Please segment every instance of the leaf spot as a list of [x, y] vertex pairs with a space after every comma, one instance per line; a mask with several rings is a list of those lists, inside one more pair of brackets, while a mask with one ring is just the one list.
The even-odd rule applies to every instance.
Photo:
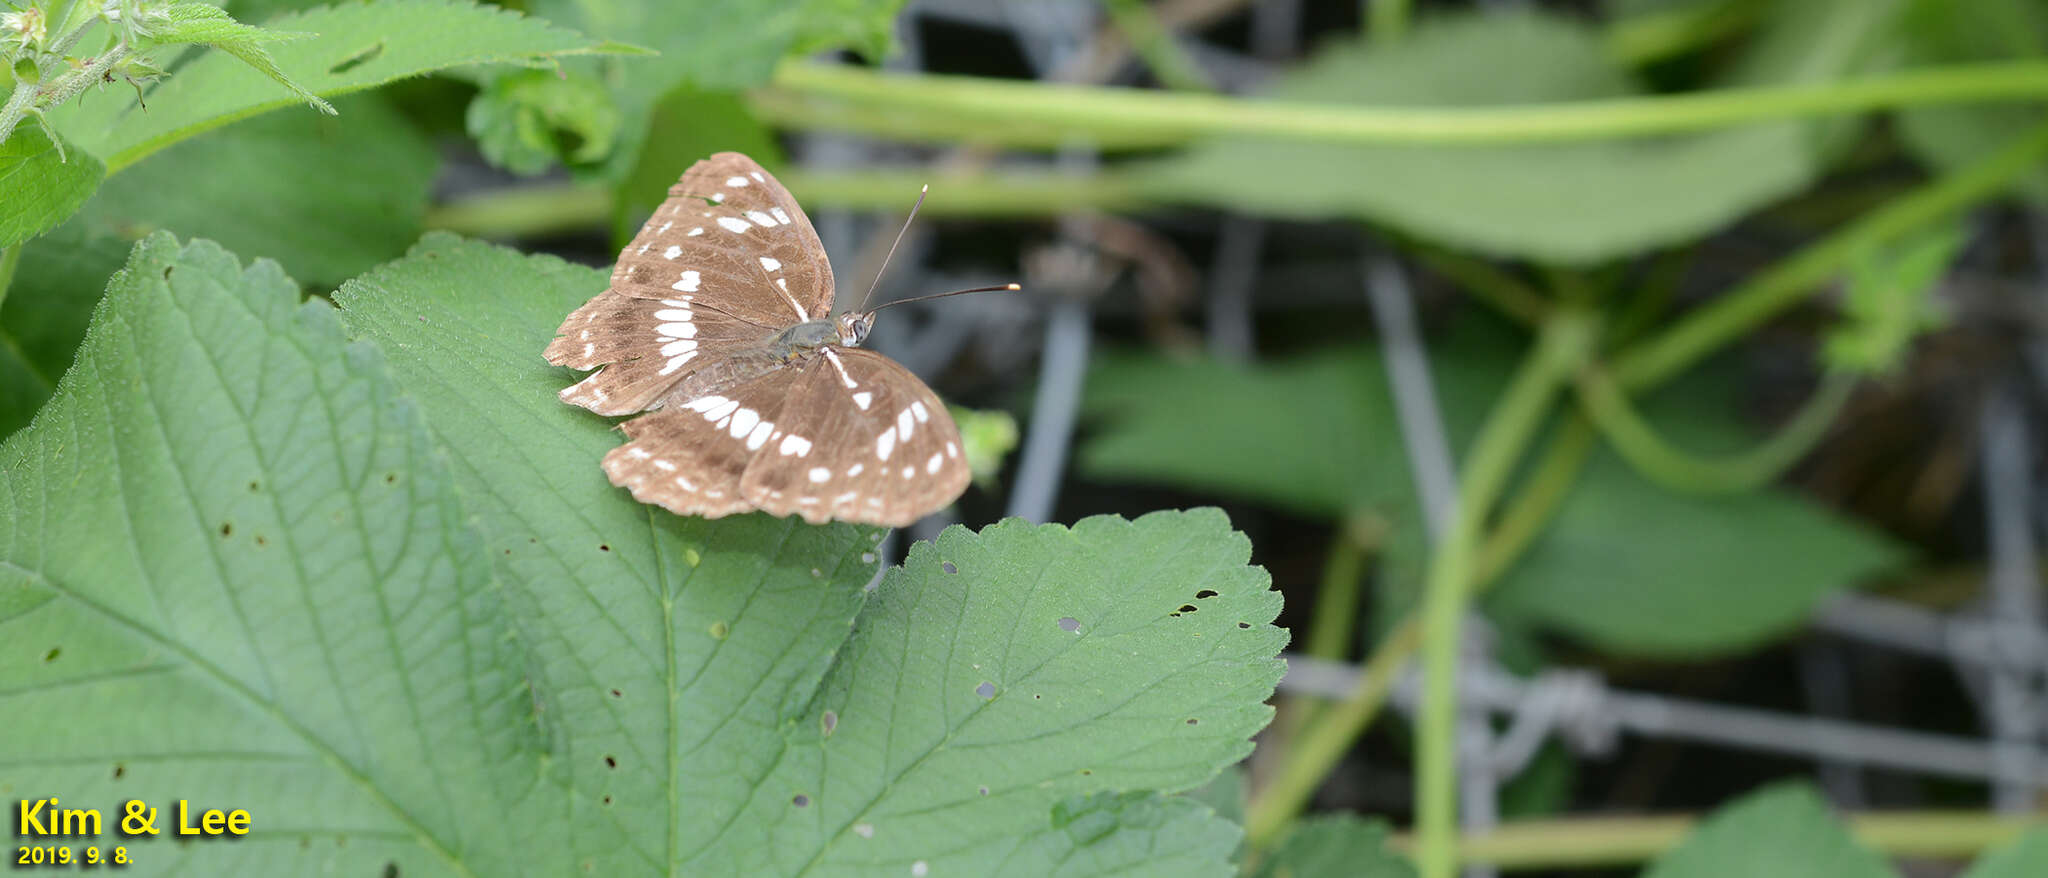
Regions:
[[603, 758], [609, 769], [617, 769], [617, 762], [614, 756], [608, 755]]
[[1208, 589], [1204, 589], [1197, 592], [1195, 596], [1197, 600], [1209, 598], [1217, 596], [1218, 592]]
[[852, 827], [853, 832], [863, 838], [872, 838], [874, 834], [874, 827], [868, 823], [863, 822], [854, 824]]
[[1077, 633], [1080, 627], [1079, 621], [1073, 617], [1063, 617], [1058, 620], [1058, 624], [1061, 629], [1070, 633]]
[[1251, 627], [1250, 623], [1241, 621], [1236, 625], [1241, 629], [1248, 629]]
[[721, 640], [725, 639], [729, 633], [729, 626], [727, 622], [721, 620], [713, 623], [709, 628], [709, 633], [714, 639]]
[[979, 684], [975, 690], [976, 694], [985, 700], [993, 698], [997, 689], [992, 682], [984, 681]]
[[911, 867], [910, 874], [915, 878], [923, 878], [929, 873], [929, 866], [927, 862], [923, 860], [916, 860]]
[[941, 565], [942, 570], [948, 574], [956, 574], [958, 571], [956, 565], [949, 561], [944, 561]]
[[807, 807], [811, 801], [807, 795], [799, 793], [793, 796], [792, 800], [792, 806], [800, 808]]
[[838, 721], [838, 717], [835, 711], [827, 709], [821, 714], [821, 726], [822, 734], [829, 737], [834, 731]]

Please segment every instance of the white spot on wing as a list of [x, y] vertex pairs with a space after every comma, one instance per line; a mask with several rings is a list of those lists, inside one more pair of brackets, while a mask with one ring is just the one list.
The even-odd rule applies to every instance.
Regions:
[[678, 468], [673, 462], [663, 459], [652, 460], [652, 465], [662, 470], [672, 472]]
[[858, 384], [850, 376], [834, 350], [826, 346], [823, 350], [827, 359], [838, 372], [845, 387], [849, 389], [857, 388]]
[[695, 350], [697, 343], [687, 338], [667, 343], [661, 349], [661, 355], [667, 357], [673, 357]]
[[673, 221], [666, 221], [657, 231], [658, 234], [667, 232], [673, 225]]
[[645, 448], [631, 447], [626, 450], [627, 456], [632, 459], [639, 460], [643, 460], [652, 456]]
[[694, 351], [690, 351], [674, 357], [660, 370], [658, 374], [664, 376], [671, 374], [698, 354]]
[[754, 171], [749, 174], [755, 181], [765, 181], [762, 173], [758, 171]]
[[701, 282], [701, 274], [695, 270], [687, 270], [682, 272], [679, 280], [672, 285], [673, 289], [685, 292], [694, 292], [698, 290]]
[[699, 227], [695, 227], [685, 236], [694, 237], [704, 234], [705, 229], [700, 226]]
[[759, 450], [767, 441], [775, 425], [771, 422], [763, 421], [747, 435], [746, 447], [750, 450]]
[[928, 474], [937, 474], [943, 463], [943, 456], [938, 453], [933, 453], [927, 462], [926, 469]]
[[687, 308], [667, 308], [657, 310], [654, 316], [657, 320], [665, 322], [687, 322], [693, 320], [693, 313]]
[[663, 254], [664, 258], [671, 260], [675, 259], [680, 255], [682, 251], [680, 247], [676, 245], [670, 245], [664, 250]]
[[914, 427], [913, 416], [911, 410], [907, 408], [899, 412], [896, 421], [896, 431], [899, 439], [907, 441]]
[[884, 430], [877, 439], [876, 448], [877, 457], [886, 462], [893, 451], [896, 440], [895, 432]]
[[807, 456], [813, 444], [807, 439], [792, 433], [783, 440], [780, 446], [780, 452], [785, 455]]
[[657, 327], [657, 332], [660, 336], [672, 338], [684, 338], [693, 337], [695, 333], [694, 324], [686, 323], [662, 323]]
[[846, 472], [847, 477], [853, 477], [859, 475], [864, 469], [864, 465], [860, 463], [854, 463]]
[[853, 400], [860, 409], [864, 411], [870, 407], [872, 400], [872, 393], [867, 391], [862, 391], [851, 395]]
[[746, 436], [760, 421], [760, 416], [756, 411], [750, 408], [740, 408], [734, 413], [731, 434], [735, 438]]
[[717, 220], [718, 225], [727, 230], [734, 233], [741, 233], [747, 231], [750, 227], [746, 221], [733, 217], [719, 217]]
[[768, 214], [758, 210], [751, 210], [746, 212], [746, 217], [757, 225], [766, 228], [773, 227], [778, 224], [775, 218]]
[[759, 262], [765, 270], [771, 272], [778, 271], [781, 267], [780, 261], [771, 257], [764, 256], [759, 258]]
[[946, 444], [946, 452], [947, 456], [957, 458], [959, 455], [957, 444], [949, 440]]
[[770, 212], [780, 224], [788, 224], [792, 221], [782, 208], [778, 207], [772, 207]]
[[921, 401], [913, 401], [910, 408], [918, 423], [926, 423], [929, 419], [929, 413], [927, 409]]
[[706, 412], [727, 402], [725, 397], [714, 395], [707, 395], [691, 401], [684, 406], [700, 413]]
[[728, 178], [725, 182], [725, 186], [737, 188], [746, 186], [750, 183], [744, 176], [734, 176]]
[[808, 477], [811, 482], [816, 483], [822, 483], [828, 480], [831, 476], [831, 472], [828, 468], [822, 467], [813, 467], [808, 472]]

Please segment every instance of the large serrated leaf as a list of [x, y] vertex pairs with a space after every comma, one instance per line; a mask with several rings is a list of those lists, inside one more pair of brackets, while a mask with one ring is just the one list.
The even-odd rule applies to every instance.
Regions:
[[19, 127], [0, 145], [0, 190], [8, 194], [0, 200], [0, 249], [18, 245], [65, 221], [94, 193], [104, 175], [104, 166], [99, 159], [76, 147], [66, 148], [51, 140], [35, 121]]
[[[535, 63], [552, 57], [598, 50], [591, 40], [543, 20], [462, 0], [378, 0], [319, 8], [266, 21], [266, 28], [315, 34], [307, 39], [269, 44], [266, 48], [280, 71], [315, 95], [331, 97], [446, 68], [485, 63]], [[232, 55], [211, 51], [182, 66], [149, 93], [147, 111], [130, 98], [74, 104], [57, 113], [61, 129], [118, 169], [162, 147], [206, 130], [259, 113], [299, 103], [299, 98]]]
[[[1262, 212], [1306, 218], [1350, 217], [1383, 223], [1456, 247], [1561, 262], [1595, 262], [1693, 238], [1806, 186], [1821, 168], [1814, 130], [1801, 122], [1784, 122], [1663, 137], [1578, 143], [1492, 146], [1342, 146], [1225, 139], [1143, 170], [1143, 185], [1165, 197], [1233, 207], [1250, 198]], [[1329, 45], [1270, 92], [1277, 99], [1400, 107], [1505, 106], [1618, 98], [1641, 94], [1640, 86], [1608, 60], [1597, 31], [1560, 13], [1521, 8], [1428, 20], [1397, 47], [1354, 42]], [[1857, 52], [1815, 51], [1804, 60], [1827, 59], [1826, 68], [1793, 68], [1769, 58], [1757, 62], [1754, 69], [1809, 81], [1840, 73], [1860, 58]]]
[[1739, 875], [1748, 878], [1894, 878], [1898, 874], [1880, 855], [1858, 844], [1830, 813], [1824, 801], [1806, 784], [1785, 784], [1754, 792], [1717, 810], [1678, 845], [1659, 857], [1643, 874], [1644, 878], [1722, 878]]
[[[539, 358], [562, 315], [605, 286], [602, 272], [435, 234], [402, 260], [346, 285], [336, 295], [352, 328], [384, 344], [402, 384], [430, 411], [535, 646], [536, 674], [561, 696], [546, 712], [569, 755], [560, 768], [576, 800], [605, 805], [564, 842], [576, 865], [614, 872], [674, 864], [687, 874], [907, 873], [918, 859], [985, 874], [1032, 851], [1072, 851], [1075, 874], [1115, 873], [1135, 831], [1146, 837], [1219, 837], [1217, 865], [1235, 840], [1227, 825], [1185, 805], [1070, 800], [1101, 791], [1191, 788], [1243, 754], [1280, 669], [1273, 659], [1285, 636], [1268, 625], [1279, 606], [1262, 573], [1244, 566], [1250, 549], [1215, 512], [1082, 522], [1073, 529], [1004, 524], [977, 535], [952, 529], [886, 578], [864, 610], [861, 586], [873, 575], [875, 531], [839, 525], [816, 528], [757, 515], [704, 522], [638, 504], [606, 481], [596, 461], [620, 440], [607, 422], [555, 399], [572, 374]], [[1104, 813], [1110, 835], [1078, 840], [1056, 820], [1056, 807]]]
[[169, 837], [126, 840], [136, 865], [154, 873], [304, 874], [342, 865], [352, 873], [430, 874], [458, 860], [488, 871], [512, 871], [522, 858], [504, 820], [529, 821], [545, 742], [534, 727], [521, 657], [498, 601], [483, 546], [466, 527], [447, 469], [412, 404], [400, 398], [374, 348], [345, 341], [330, 305], [306, 301], [272, 262], [244, 267], [215, 245], [156, 235], [140, 243], [102, 302], [78, 360], [37, 422], [0, 446], [0, 711], [8, 797], [52, 796], [117, 815], [120, 801], [139, 798], [167, 815], [179, 799], [247, 810], [270, 842], [173, 844]]

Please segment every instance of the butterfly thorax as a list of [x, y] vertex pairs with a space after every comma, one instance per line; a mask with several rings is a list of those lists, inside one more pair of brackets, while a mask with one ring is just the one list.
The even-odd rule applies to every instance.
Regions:
[[778, 333], [770, 342], [770, 347], [777, 355], [786, 360], [800, 357], [826, 345], [843, 343], [838, 329], [833, 320], [813, 320], [791, 326]]

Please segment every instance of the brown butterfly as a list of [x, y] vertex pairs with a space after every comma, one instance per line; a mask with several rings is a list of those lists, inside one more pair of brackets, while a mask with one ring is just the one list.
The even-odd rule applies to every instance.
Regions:
[[544, 356], [552, 364], [596, 371], [559, 393], [561, 399], [603, 415], [640, 415], [620, 425], [630, 440], [607, 454], [601, 465], [611, 480], [641, 500], [680, 514], [711, 518], [756, 510], [821, 523], [832, 519], [902, 527], [952, 503], [971, 480], [959, 434], [943, 403], [915, 375], [881, 354], [860, 349], [878, 309], [832, 317], [835, 287], [826, 252], [804, 212], [781, 184], [748, 156], [726, 151], [692, 165], [620, 256], [607, 289], [567, 317]]

